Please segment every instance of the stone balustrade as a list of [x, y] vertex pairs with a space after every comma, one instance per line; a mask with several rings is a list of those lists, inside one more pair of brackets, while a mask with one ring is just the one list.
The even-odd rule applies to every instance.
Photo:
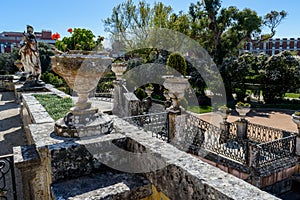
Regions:
[[[79, 139], [58, 137], [53, 134], [54, 122], [36, 123], [35, 119], [31, 119], [32, 123], [27, 126], [32, 139], [32, 145], [14, 148], [16, 167], [20, 169], [22, 176], [24, 197], [31, 199], [57, 199], [66, 194], [73, 194], [74, 199], [82, 197], [89, 199], [96, 198], [101, 199], [111, 195], [111, 200], [131, 196], [129, 199], [141, 199], [151, 195], [152, 190], [150, 184], [154, 185], [158, 191], [171, 199], [261, 199], [277, 199], [277, 198], [235, 177], [216, 168], [185, 152], [181, 151], [172, 145], [153, 137], [149, 133], [142, 130], [117, 117], [113, 117], [115, 131], [108, 135], [89, 137]], [[76, 183], [87, 183], [91, 180], [96, 181], [98, 177], [103, 184], [96, 184], [92, 187], [77, 187]], [[33, 117], [39, 110], [31, 110], [32, 106], [28, 106], [29, 118]], [[112, 184], [105, 180], [112, 179], [119, 177], [121, 182], [125, 181], [125, 185], [117, 181]], [[75, 193], [70, 191], [72, 187], [61, 187], [67, 182], [77, 188]], [[136, 159], [128, 163], [128, 158]], [[25, 102], [31, 98], [24, 98]], [[116, 173], [116, 169], [123, 172]], [[140, 186], [137, 182], [141, 182]]]

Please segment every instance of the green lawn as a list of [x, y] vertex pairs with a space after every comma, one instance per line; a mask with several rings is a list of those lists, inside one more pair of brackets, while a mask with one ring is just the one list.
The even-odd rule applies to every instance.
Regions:
[[188, 106], [187, 110], [191, 112], [198, 113], [198, 114], [212, 112], [212, 107], [210, 106]]
[[50, 94], [35, 94], [33, 95], [46, 110], [49, 114], [55, 121], [65, 116], [65, 115], [70, 109], [73, 105], [72, 100], [71, 98], [62, 98], [56, 95]]
[[299, 93], [285, 93], [285, 97], [290, 98], [294, 98], [298, 99], [300, 95]]

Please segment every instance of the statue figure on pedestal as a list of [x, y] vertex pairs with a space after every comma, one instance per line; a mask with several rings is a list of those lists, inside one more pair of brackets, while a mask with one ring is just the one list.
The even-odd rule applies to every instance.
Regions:
[[40, 81], [41, 71], [41, 66], [38, 49], [37, 41], [35, 36], [33, 27], [29, 25], [27, 25], [27, 32], [24, 31], [23, 36], [23, 43], [19, 51], [19, 53], [21, 56], [21, 62], [24, 68], [24, 72], [29, 75], [28, 76], [27, 81], [34, 81], [37, 85]]

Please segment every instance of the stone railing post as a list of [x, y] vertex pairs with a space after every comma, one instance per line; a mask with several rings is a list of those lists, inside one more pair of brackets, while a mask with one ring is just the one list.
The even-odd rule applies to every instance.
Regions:
[[123, 110], [121, 109], [123, 104], [121, 103], [123, 103], [122, 98], [122, 94], [124, 93], [123, 90], [123, 86], [122, 86], [124, 81], [122, 80], [117, 80], [113, 82], [114, 86], [114, 93], [113, 98], [114, 96], [113, 107], [113, 111], [112, 109], [113, 114], [118, 115], [123, 115], [120, 112]]
[[242, 118], [235, 122], [237, 125], [237, 134], [238, 138], [243, 139], [247, 139], [248, 137], [247, 138], [247, 133], [248, 121], [246, 119], [242, 119]]
[[[293, 122], [297, 125], [298, 132], [297, 135], [296, 140], [296, 144], [300, 144], [300, 116], [293, 114], [292, 117]], [[300, 145], [296, 145], [296, 152], [295, 152], [297, 156], [300, 156]]]
[[255, 144], [248, 142], [248, 150], [246, 155], [246, 163], [248, 166], [250, 170], [250, 176], [251, 184], [259, 188], [260, 188], [261, 184], [260, 181], [260, 177], [257, 171], [257, 170], [259, 167], [260, 148]]
[[229, 133], [229, 129], [230, 123], [229, 123], [226, 121], [222, 121], [220, 124], [220, 128], [222, 131], [220, 139], [220, 143], [226, 143], [228, 138]]
[[168, 112], [168, 124], [169, 132], [168, 130], [169, 134], [168, 139], [169, 142], [173, 140], [175, 138], [176, 126], [176, 117], [180, 115], [181, 115], [181, 111], [180, 109], [178, 110], [169, 109], [167, 110]]

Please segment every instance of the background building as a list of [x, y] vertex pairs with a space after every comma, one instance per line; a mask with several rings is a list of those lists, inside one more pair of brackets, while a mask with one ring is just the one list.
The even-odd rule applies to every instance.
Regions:
[[262, 42], [259, 44], [257, 44], [257, 41], [253, 41], [246, 43], [244, 47], [244, 51], [247, 51], [253, 53], [265, 53], [269, 55], [273, 55], [285, 50], [296, 51], [300, 56], [300, 38], [294, 39], [296, 38], [285, 38], [279, 39], [281, 38], [277, 38], [275, 39], [269, 39], [268, 41]]
[[[0, 34], [0, 53], [9, 52], [11, 52], [12, 51], [14, 47], [19, 48], [21, 44], [23, 35], [23, 32], [3, 32], [1, 33]], [[38, 42], [43, 42], [51, 44], [55, 44], [55, 40], [52, 40], [51, 35], [52, 37], [52, 31], [46, 30], [42, 30], [42, 32], [35, 32], [35, 35]]]

